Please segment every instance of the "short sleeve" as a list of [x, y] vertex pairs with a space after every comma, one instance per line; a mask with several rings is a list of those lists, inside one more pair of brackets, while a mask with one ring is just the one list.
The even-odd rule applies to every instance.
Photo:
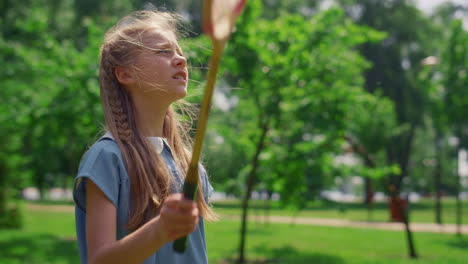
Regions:
[[206, 203], [208, 203], [214, 191], [214, 189], [212, 185], [210, 184], [207, 173], [205, 168], [200, 164], [199, 167], [199, 173], [200, 179], [202, 183], [203, 193]]
[[86, 210], [86, 198], [85, 181], [82, 180], [86, 178], [92, 181], [116, 207], [118, 207], [119, 187], [120, 183], [119, 168], [121, 165], [120, 151], [116, 143], [111, 140], [101, 140], [96, 143], [86, 152], [81, 161], [74, 185], [73, 196], [76, 205], [85, 212]]

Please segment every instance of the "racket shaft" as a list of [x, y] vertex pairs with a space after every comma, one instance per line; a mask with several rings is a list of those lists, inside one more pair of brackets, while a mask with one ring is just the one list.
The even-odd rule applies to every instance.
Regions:
[[[217, 74], [221, 56], [225, 43], [221, 41], [213, 41], [213, 54], [210, 63], [210, 68], [208, 75], [207, 83], [199, 117], [197, 124], [197, 128], [191, 162], [184, 182], [184, 196], [186, 199], [195, 200], [198, 183], [198, 167], [199, 159], [203, 143], [204, 136], [206, 129], [209, 112]], [[183, 253], [187, 245], [187, 238], [186, 236], [175, 241], [173, 246], [174, 252]]]

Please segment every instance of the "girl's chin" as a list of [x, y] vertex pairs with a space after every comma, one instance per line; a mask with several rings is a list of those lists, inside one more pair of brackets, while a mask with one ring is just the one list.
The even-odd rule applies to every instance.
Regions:
[[147, 97], [149, 99], [153, 100], [174, 101], [181, 99], [183, 99], [187, 94], [187, 87], [185, 86], [179, 85], [181, 86], [163, 87], [158, 89], [148, 90], [147, 90], [142, 93], [143, 97]]
[[183, 89], [178, 89], [174, 91], [171, 92], [171, 93], [175, 98], [175, 100], [182, 99], [187, 95], [187, 89], [185, 88]]

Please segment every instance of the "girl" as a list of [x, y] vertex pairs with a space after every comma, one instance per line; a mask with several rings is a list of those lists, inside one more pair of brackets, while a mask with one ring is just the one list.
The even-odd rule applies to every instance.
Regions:
[[[200, 166], [199, 194], [196, 202], [185, 200], [181, 193], [184, 175], [190, 161], [188, 130], [183, 130], [172, 104], [186, 95], [188, 78], [186, 60], [177, 41], [177, 26], [180, 19], [171, 13], [154, 11], [139, 11], [123, 19], [106, 34], [101, 49], [101, 58], [99, 75], [101, 96], [108, 132], [87, 151], [81, 161], [74, 188], [74, 200], [76, 204], [76, 225], [81, 261], [83, 263], [207, 263], [207, 258], [203, 219], [212, 220], [216, 217], [207, 203], [212, 191], [205, 170]], [[188, 246], [184, 254], [173, 253], [172, 245], [174, 240], [188, 234]]]

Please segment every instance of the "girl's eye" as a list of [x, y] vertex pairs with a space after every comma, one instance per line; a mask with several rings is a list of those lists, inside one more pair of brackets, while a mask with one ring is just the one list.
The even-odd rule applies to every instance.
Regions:
[[173, 51], [169, 49], [159, 49], [161, 50], [157, 50], [156, 53], [159, 54], [168, 54]]

